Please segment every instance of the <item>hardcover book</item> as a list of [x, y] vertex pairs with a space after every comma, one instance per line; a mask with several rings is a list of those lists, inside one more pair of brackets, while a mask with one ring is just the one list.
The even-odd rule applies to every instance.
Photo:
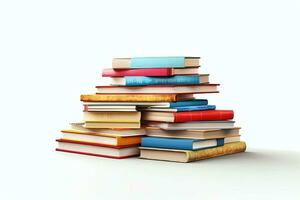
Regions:
[[178, 57], [172, 56], [174, 57], [143, 57], [123, 58], [114, 58], [112, 61], [112, 67], [116, 69], [125, 68], [125, 69], [130, 68], [174, 68], [195, 67], [199, 67], [200, 65], [200, 57], [192, 57], [176, 56]]
[[177, 112], [158, 112], [146, 111], [142, 113], [142, 120], [152, 121], [169, 122], [179, 122], [200, 121], [215, 121], [228, 120], [233, 119], [234, 115], [233, 111], [231, 110], [204, 110], [202, 111], [197, 111]]
[[103, 112], [107, 111], [112, 112], [133, 112], [137, 111], [136, 106], [130, 105], [84, 105], [84, 111], [87, 112]]
[[169, 102], [185, 100], [193, 98], [193, 94], [129, 94], [131, 95], [125, 94], [118, 94], [117, 90], [118, 88], [119, 87], [115, 87], [115, 91], [113, 91], [117, 94], [92, 94], [82, 95], [80, 96], [80, 100], [86, 102]]
[[96, 93], [101, 94], [114, 94], [118, 93], [123, 94], [184, 94], [205, 93], [216, 93], [218, 92], [217, 87], [220, 84], [199, 84], [197, 85], [158, 85], [152, 86], [154, 85], [142, 86], [96, 86]]
[[124, 128], [131, 129], [137, 129], [141, 127], [140, 121], [138, 122], [100, 122], [86, 121], [83, 126], [84, 128], [93, 129], [116, 129], [116, 128], [120, 129]]
[[139, 112], [83, 112], [85, 122], [136, 122], [140, 122], [141, 117], [141, 113]]
[[173, 138], [153, 137], [143, 137], [141, 143], [141, 147], [163, 148], [170, 149], [194, 150], [204, 149], [207, 148], [219, 146], [223, 146], [224, 144], [224, 140], [223, 138], [217, 139], [201, 140], [197, 139], [183, 139]]
[[140, 110], [145, 111], [150, 111], [167, 112], [178, 112], [193, 111], [210, 110], [215, 110], [216, 108], [216, 106], [214, 105], [201, 105], [199, 106], [186, 106], [171, 108], [165, 108], [149, 107], [143, 108]]
[[159, 122], [149, 121], [145, 123], [147, 126], [161, 128], [159, 129], [172, 130], [196, 130], [194, 129], [202, 130], [221, 129], [229, 129], [234, 128], [234, 123], [236, 122], [229, 120], [225, 120], [227, 121], [192, 121], [179, 123]]
[[117, 69], [109, 68], [103, 69], [102, 73], [102, 77], [115, 77], [134, 76], [165, 76], [184, 75], [188, 75], [197, 74], [198, 72], [198, 67], [192, 67], [188, 68], [160, 68], [152, 69], [154, 68], [134, 69]]
[[207, 74], [202, 74], [200, 75], [181, 75], [166, 77], [158, 77], [142, 76], [138, 76], [118, 77], [110, 78], [110, 85], [115, 85], [132, 86], [136, 86], [157, 85], [196, 85], [202, 83], [208, 83], [209, 81], [209, 75]]
[[118, 158], [118, 159], [130, 157], [139, 155], [139, 151], [138, 146], [134, 145], [118, 147], [110, 145], [91, 144], [91, 143], [72, 141], [68, 141], [60, 139], [59, 139], [55, 141], [59, 142], [58, 143], [58, 148], [57, 146], [56, 151], [60, 151], [64, 152], [80, 154], [95, 156], [113, 158]]
[[194, 151], [185, 150], [167, 149], [158, 148], [140, 147], [141, 152], [140, 153], [140, 158], [146, 159], [161, 160], [167, 161], [182, 162], [190, 162], [195, 161], [212, 158], [222, 156], [238, 153], [243, 152], [246, 150], [246, 143], [244, 142], [232, 142], [234, 143], [229, 143], [222, 146], [206, 149]]
[[[221, 129], [201, 130], [195, 130], [189, 129], [191, 130], [167, 130], [161, 129], [154, 127], [146, 127], [146, 135], [155, 137], [176, 138], [197, 139], [210, 139], [225, 138], [225, 142], [226, 144], [227, 142], [226, 141], [232, 141], [238, 137], [239, 135], [240, 128], [238, 127], [233, 128], [229, 129]], [[229, 138], [231, 139], [226, 139]]]

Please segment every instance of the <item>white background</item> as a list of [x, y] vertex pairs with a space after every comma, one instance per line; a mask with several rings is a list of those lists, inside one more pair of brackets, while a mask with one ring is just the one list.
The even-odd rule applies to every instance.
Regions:
[[[188, 193], [190, 198], [206, 197], [211, 199], [240, 198], [283, 198], [290, 195], [290, 199], [300, 199], [296, 187], [299, 182], [299, 161], [294, 160], [294, 152], [299, 151], [299, 91], [298, 86], [299, 74], [300, 30], [299, 26], [300, 10], [299, 1], [156, 1], [60, 1], [29, 1], [0, 1], [0, 26], [1, 134], [1, 199], [60, 199], [90, 199], [115, 198], [136, 199], [162, 197], [160, 198], [186, 199]], [[59, 129], [64, 128], [69, 122], [81, 119], [81, 104], [79, 100], [79, 94], [94, 92], [94, 86], [99, 81], [101, 68], [110, 66], [112, 57], [151, 56], [169, 56], [172, 55], [202, 56], [203, 60], [201, 71], [210, 73], [212, 82], [221, 83], [220, 94], [204, 96], [219, 108], [234, 109], [236, 122], [242, 127], [243, 140], [247, 141], [250, 153], [227, 159], [223, 158], [190, 165], [137, 160], [133, 159], [119, 161], [72, 155], [60, 154], [53, 151], [56, 145], [54, 141], [59, 135]]]

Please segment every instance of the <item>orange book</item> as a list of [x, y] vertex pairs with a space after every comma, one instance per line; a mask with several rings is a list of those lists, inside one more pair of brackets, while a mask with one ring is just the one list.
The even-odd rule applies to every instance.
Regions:
[[190, 99], [194, 96], [191, 94], [129, 94], [131, 95], [125, 94], [84, 94], [80, 96], [80, 100], [82, 101], [89, 102], [170, 102]]
[[122, 147], [120, 146], [136, 145], [140, 144], [141, 140], [141, 136], [137, 135], [131, 136], [123, 136], [115, 134], [100, 133], [90, 132], [86, 132], [75, 130], [69, 129], [61, 130], [62, 134], [61, 140], [68, 141], [84, 142], [86, 143], [93, 144], [108, 145]]

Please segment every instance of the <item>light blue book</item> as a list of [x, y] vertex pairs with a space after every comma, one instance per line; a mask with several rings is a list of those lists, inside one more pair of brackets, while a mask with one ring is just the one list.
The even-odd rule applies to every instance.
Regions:
[[222, 146], [224, 145], [224, 138], [216, 139], [203, 140], [195, 139], [187, 139], [171, 138], [157, 137], [145, 136], [147, 137], [142, 137], [141, 143], [141, 147], [162, 148], [169, 149], [190, 150], [196, 150], [209, 148], [213, 147]]
[[197, 106], [185, 106], [169, 108], [161, 108], [153, 107], [145, 108], [142, 110], [150, 111], [167, 112], [176, 112], [193, 111], [210, 110], [215, 110], [216, 108], [216, 106], [214, 105], [201, 105]]
[[200, 65], [199, 62], [200, 57], [192, 57], [176, 56], [173, 56], [169, 57], [143, 57], [123, 58], [114, 58], [113, 60], [112, 67], [116, 69], [125, 68], [176, 68], [193, 67], [197, 67]]
[[179, 101], [175, 102], [170, 102], [170, 106], [168, 107], [173, 108], [179, 107], [190, 106], [195, 106], [206, 105], [208, 104], [208, 100], [204, 99], [196, 99], [192, 100]]
[[203, 74], [201, 75], [181, 75], [165, 77], [159, 77], [139, 76], [133, 76], [121, 77], [111, 78], [111, 84], [114, 85], [135, 86], [159, 85], [194, 85], [202, 83], [208, 83], [209, 81], [208, 79], [209, 75], [207, 74]]

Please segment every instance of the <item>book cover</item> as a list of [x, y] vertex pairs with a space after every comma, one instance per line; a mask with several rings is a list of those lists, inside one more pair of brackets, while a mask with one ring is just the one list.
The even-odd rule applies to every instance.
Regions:
[[174, 102], [170, 102], [170, 106], [168, 107], [173, 108], [188, 106], [197, 106], [206, 105], [208, 104], [208, 100], [204, 99], [197, 99], [193, 100], [180, 101]]
[[142, 138], [141, 143], [141, 147], [147, 147], [160, 148], [173, 149], [192, 150], [196, 150], [213, 147], [220, 146], [224, 145], [224, 138], [216, 139], [205, 140], [185, 139], [173, 138], [155, 137], [147, 136]]
[[105, 68], [107, 69], [103, 69], [102, 74], [103, 77], [115, 77], [134, 76], [171, 76], [172, 74], [172, 68], [166, 68], [146, 69], [148, 68], [142, 69], [121, 69]]
[[182, 150], [168, 149], [156, 148], [140, 147], [141, 153], [140, 158], [158, 160], [170, 161], [179, 162], [190, 162], [202, 160], [216, 157], [228, 155], [243, 152], [246, 150], [246, 143], [244, 142], [232, 142], [234, 143], [229, 143], [222, 146], [206, 149], [194, 151]]
[[228, 120], [233, 119], [234, 115], [234, 114], [233, 110], [207, 110], [203, 111], [195, 111], [181, 112], [173, 113], [174, 117], [174, 122], [179, 122], [198, 121], [215, 121]]

